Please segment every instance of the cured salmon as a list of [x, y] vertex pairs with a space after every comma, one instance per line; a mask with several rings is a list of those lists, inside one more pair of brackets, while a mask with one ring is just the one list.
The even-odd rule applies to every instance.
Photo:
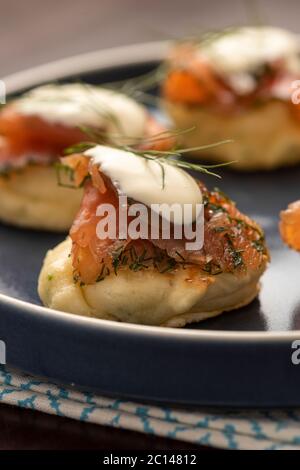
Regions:
[[[110, 203], [115, 207], [117, 214], [119, 202], [117, 190], [108, 177], [101, 172], [101, 168], [88, 161], [86, 156], [75, 155], [67, 158], [63, 163], [72, 167], [75, 173], [74, 181], [79, 184], [84, 181], [84, 195], [81, 206], [70, 232], [70, 236], [72, 240], [72, 256], [75, 278], [85, 284], [91, 284], [111, 273], [115, 268], [122, 269], [131, 264], [136, 265], [136, 269], [147, 269], [150, 264], [163, 272], [167, 269], [175, 269], [179, 266], [197, 267], [197, 273], [213, 275], [225, 272], [234, 273], [241, 276], [249, 270], [259, 269], [269, 258], [262, 229], [253, 221], [238, 210], [233, 202], [218, 190], [210, 191], [200, 182], [205, 208], [204, 245], [200, 251], [188, 251], [185, 247], [186, 239], [151, 239], [151, 235], [147, 240], [118, 239], [118, 235], [113, 239], [100, 239], [97, 235], [97, 225], [100, 220], [96, 213], [98, 207], [102, 204]], [[81, 174], [76, 177], [77, 170]]]
[[300, 251], [300, 200], [290, 204], [286, 210], [281, 212], [280, 217], [281, 218], [279, 226], [281, 236], [284, 242], [294, 250]]
[[[46, 121], [40, 117], [35, 115], [24, 115], [15, 110], [13, 104], [5, 106], [0, 115], [0, 166], [12, 168], [22, 166], [33, 161], [40, 164], [47, 164], [58, 160], [65, 150], [69, 147], [91, 139], [91, 137], [77, 127], [66, 126]], [[135, 146], [139, 148], [155, 150], [169, 150], [174, 144], [174, 138], [168, 134], [166, 128], [149, 115], [146, 125], [144, 138], [136, 140]]]

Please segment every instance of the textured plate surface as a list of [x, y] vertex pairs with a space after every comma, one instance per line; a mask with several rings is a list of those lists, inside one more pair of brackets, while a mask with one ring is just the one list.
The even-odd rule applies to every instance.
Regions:
[[[244, 174], [222, 169], [223, 180], [217, 184], [236, 201], [239, 208], [261, 223], [265, 230], [273, 261], [263, 278], [260, 297], [247, 307], [185, 329], [176, 331], [165, 329], [134, 326], [83, 318], [51, 311], [40, 306], [36, 290], [38, 274], [46, 251], [62, 240], [65, 236], [17, 229], [0, 224], [0, 339], [6, 340], [8, 364], [38, 375], [52, 378], [64, 383], [98, 390], [103, 393], [146, 399], [202, 405], [245, 406], [299, 405], [300, 370], [291, 363], [291, 341], [300, 336], [300, 256], [284, 247], [278, 235], [278, 213], [290, 202], [300, 197], [300, 167], [265, 173]], [[90, 54], [27, 71], [5, 79], [10, 92], [17, 93], [26, 88], [54, 78], [65, 80], [81, 78], [93, 83], [101, 83], [136, 76], [150, 69], [162, 56], [167, 45], [164, 43], [130, 47]], [[205, 180], [210, 187], [216, 183], [210, 178]]]

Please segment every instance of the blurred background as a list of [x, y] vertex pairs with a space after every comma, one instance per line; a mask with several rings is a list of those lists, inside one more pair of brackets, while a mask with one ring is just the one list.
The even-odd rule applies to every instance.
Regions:
[[1, 12], [0, 26], [1, 34], [0, 60], [2, 77], [10, 73], [67, 56], [98, 49], [139, 42], [173, 38], [211, 28], [242, 23], [261, 21], [289, 28], [297, 32], [299, 28], [300, 8], [299, 0], [192, 0], [0, 0]]

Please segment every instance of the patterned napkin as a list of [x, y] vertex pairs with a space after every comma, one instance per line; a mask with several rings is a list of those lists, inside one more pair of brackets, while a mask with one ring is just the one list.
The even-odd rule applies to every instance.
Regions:
[[0, 402], [88, 422], [142, 432], [154, 435], [172, 438], [208, 446], [230, 449], [300, 449], [300, 410], [286, 411], [233, 411], [191, 410], [148, 405], [136, 403], [127, 400], [106, 398], [92, 393], [79, 392], [73, 389], [59, 387], [47, 381], [41, 381], [31, 376], [14, 372], [1, 366], [0, 371]]

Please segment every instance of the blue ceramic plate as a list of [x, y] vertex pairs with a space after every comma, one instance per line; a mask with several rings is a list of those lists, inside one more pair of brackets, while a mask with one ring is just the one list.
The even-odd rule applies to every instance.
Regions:
[[[291, 364], [292, 342], [300, 337], [300, 256], [284, 247], [278, 235], [278, 213], [290, 202], [300, 197], [300, 167], [266, 173], [242, 174], [222, 169], [223, 178], [221, 186], [238, 204], [241, 209], [261, 223], [265, 229], [272, 256], [272, 263], [262, 281], [260, 297], [247, 307], [181, 330], [121, 324], [60, 313], [42, 307], [36, 292], [38, 274], [46, 251], [62, 240], [64, 236], [23, 230], [0, 225], [0, 338], [6, 342], [8, 365], [65, 384], [94, 390], [107, 395], [190, 405], [237, 406], [257, 407], [262, 406], [300, 406], [300, 367]], [[162, 59], [168, 45], [164, 43], [152, 43], [144, 45], [133, 46], [92, 53], [39, 67], [5, 78], [8, 92], [14, 94], [47, 81], [83, 79], [91, 83], [101, 83], [133, 77], [150, 70]], [[208, 185], [215, 183], [210, 179]]]

